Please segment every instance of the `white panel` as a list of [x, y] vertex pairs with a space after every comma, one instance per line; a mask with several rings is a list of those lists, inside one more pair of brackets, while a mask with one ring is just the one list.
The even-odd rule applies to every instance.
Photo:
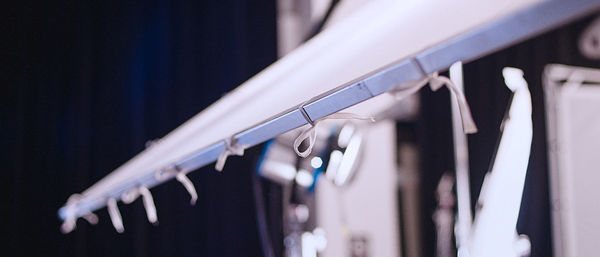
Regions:
[[559, 105], [557, 121], [558, 125], [559, 155], [560, 168], [558, 173], [560, 188], [560, 208], [562, 221], [563, 239], [566, 244], [564, 249], [567, 256], [575, 257], [594, 256], [598, 251], [598, 240], [600, 236], [600, 205], [597, 198], [600, 194], [600, 86], [582, 86], [576, 90], [569, 90], [572, 88], [564, 88], [559, 96]]
[[[396, 154], [395, 125], [390, 120], [367, 127], [363, 144], [364, 150], [361, 164], [351, 184], [346, 187], [340, 188], [335, 186], [326, 179], [320, 179], [316, 188], [317, 226], [324, 228], [327, 233], [327, 249], [319, 256], [326, 257], [343, 257], [350, 256], [349, 235], [360, 236], [365, 238], [367, 242], [367, 256], [374, 257], [393, 257], [400, 256], [400, 244], [397, 199], [397, 177]], [[347, 229], [343, 225], [344, 218], [347, 222]]]

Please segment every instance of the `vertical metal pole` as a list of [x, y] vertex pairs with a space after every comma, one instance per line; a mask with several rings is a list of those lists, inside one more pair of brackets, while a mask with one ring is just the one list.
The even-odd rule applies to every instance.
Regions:
[[[469, 162], [467, 137], [463, 131], [460, 111], [457, 100], [451, 94], [451, 103], [454, 145], [455, 161], [456, 185], [458, 214], [456, 224], [456, 239], [459, 252], [463, 249], [467, 249], [467, 243], [471, 228], [472, 220], [469, 175]], [[461, 62], [456, 62], [450, 68], [450, 77], [453, 82], [460, 90], [464, 90], [462, 64]]]

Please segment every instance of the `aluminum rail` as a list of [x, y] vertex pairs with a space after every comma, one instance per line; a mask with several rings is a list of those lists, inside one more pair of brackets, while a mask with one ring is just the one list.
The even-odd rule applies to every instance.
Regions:
[[[429, 74], [447, 69], [456, 61], [469, 62], [535, 36], [586, 15], [600, 11], [600, 0], [554, 0], [534, 5], [490, 23], [423, 51], [415, 56], [405, 59], [311, 99], [302, 107], [292, 108], [252, 127], [235, 134], [234, 138], [238, 144], [250, 147], [257, 145], [288, 131], [309, 124], [299, 109], [303, 108], [312, 121], [322, 118], [386, 92], [398, 85], [423, 78]], [[92, 199], [82, 196], [74, 206], [77, 218], [106, 206], [107, 199], [114, 198], [119, 200], [124, 193], [141, 185], [150, 188], [170, 180], [179, 172], [188, 173], [215, 161], [226, 148], [222, 140], [202, 149], [160, 170], [149, 170], [147, 174], [115, 186], [102, 197]], [[59, 208], [58, 215], [63, 220], [67, 219], [67, 205]]]

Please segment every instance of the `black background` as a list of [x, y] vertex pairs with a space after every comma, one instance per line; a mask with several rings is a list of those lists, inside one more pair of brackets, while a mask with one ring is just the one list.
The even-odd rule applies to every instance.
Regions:
[[250, 175], [251, 160], [231, 157], [222, 173], [215, 172], [213, 166], [191, 173], [190, 178], [195, 184], [199, 195], [197, 206], [189, 206], [189, 195], [178, 182], [167, 183], [152, 190], [159, 216], [160, 226], [149, 225], [140, 199], [130, 205], [120, 205], [126, 231], [123, 235], [115, 233], [105, 209], [98, 211], [100, 223], [93, 227], [81, 219], [73, 233], [62, 236], [57, 211], [72, 193], [81, 192], [142, 150], [146, 141], [163, 136], [276, 59], [276, 41], [275, 4], [272, 0], [258, 1], [54, 1], [22, 2], [2, 7], [2, 32], [4, 40], [0, 41], [1, 112], [1, 147], [2, 230], [4, 247], [0, 249], [1, 256], [258, 256], [262, 254], [256, 229]]

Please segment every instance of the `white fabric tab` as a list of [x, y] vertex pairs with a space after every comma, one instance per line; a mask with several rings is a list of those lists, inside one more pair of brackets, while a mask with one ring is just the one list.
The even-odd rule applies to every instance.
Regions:
[[109, 198], [107, 201], [107, 206], [110, 218], [115, 229], [118, 233], [122, 233], [124, 232], [124, 228], [121, 215], [118, 208], [117, 203], [117, 201], [113, 198]]
[[[304, 130], [301, 133], [295, 140], [293, 146], [295, 151], [297, 155], [303, 158], [306, 158], [311, 152], [313, 147], [316, 140], [316, 128], [318, 124], [319, 123], [315, 123], [315, 124]], [[309, 139], [309, 144], [307, 148], [303, 151], [301, 152], [299, 149], [300, 144], [307, 138]]]
[[75, 229], [76, 225], [76, 218], [73, 217], [75, 216], [68, 216], [64, 221], [62, 224], [60, 229], [63, 234], [65, 234], [69, 233]]
[[190, 204], [194, 206], [196, 202], [198, 197], [195, 188], [193, 184], [186, 175], [186, 173], [182, 171], [180, 171], [178, 167], [174, 165], [173, 165], [161, 170], [160, 170], [155, 173], [155, 177], [160, 177], [161, 179], [165, 179], [165, 178], [174, 174], [176, 179], [182, 184], [190, 195], [191, 197]]
[[191, 197], [190, 204], [194, 206], [196, 202], [198, 197], [194, 186], [190, 179], [187, 177], [185, 173], [181, 172], [180, 172], [176, 175], [176, 179], [186, 188]]
[[[315, 121], [309, 119], [308, 115], [304, 115], [306, 120], [310, 126], [301, 132], [299, 136], [295, 140], [293, 146], [294, 150], [299, 157], [305, 158], [310, 155], [316, 141], [317, 133], [317, 127], [320, 121], [331, 119], [347, 119], [370, 120], [371, 122], [375, 122], [375, 119], [372, 117], [367, 117], [352, 113], [347, 113], [342, 112], [338, 113], [335, 113]], [[309, 145], [304, 151], [300, 151], [299, 147], [304, 140], [309, 139]], [[299, 107], [303, 110], [303, 104]]]
[[73, 194], [68, 198], [67, 202], [66, 217], [62, 225], [61, 226], [61, 232], [65, 234], [70, 232], [74, 230], [76, 227], [76, 220], [77, 220], [74, 207], [81, 197], [79, 194]]
[[228, 156], [232, 155], [243, 156], [245, 148], [241, 145], [236, 144], [236, 139], [232, 136], [231, 138], [227, 139], [224, 140], [225, 146], [225, 151], [220, 154], [222, 155], [219, 156], [215, 165], [215, 169], [218, 171], [222, 171]]
[[457, 99], [462, 120], [463, 130], [466, 134], [472, 134], [478, 131], [477, 127], [472, 117], [471, 111], [464, 94], [450, 79], [444, 76], [439, 76], [438, 73], [434, 73], [408, 87], [404, 85], [400, 88], [400, 87], [390, 90], [398, 99], [401, 99], [417, 92], [423, 87], [429, 83], [431, 90], [436, 91], [445, 85]]
[[148, 188], [144, 186], [139, 186], [139, 191], [142, 196], [144, 206], [146, 210], [148, 221], [151, 223], [156, 224], [158, 221], [156, 208], [151, 193]]
[[[75, 211], [75, 206], [82, 196], [78, 194], [73, 194], [68, 198], [67, 203], [67, 210], [66, 217], [60, 229], [62, 233], [66, 234], [72, 231], [76, 228], [76, 222], [77, 220]], [[89, 212], [82, 216], [85, 220], [94, 225], [98, 223], [98, 217], [94, 214]]]
[[97, 215], [93, 213], [89, 212], [82, 216], [89, 224], [96, 225], [98, 223], [99, 219]]
[[122, 194], [121, 199], [122, 202], [126, 204], [129, 204], [133, 202], [139, 197], [140, 193], [138, 189], [137, 188], [133, 188], [129, 190]]
[[63, 234], [65, 234], [69, 233], [75, 229], [76, 225], [76, 218], [75, 220], [74, 216], [68, 216], [64, 221], [62, 224], [60, 229]]

